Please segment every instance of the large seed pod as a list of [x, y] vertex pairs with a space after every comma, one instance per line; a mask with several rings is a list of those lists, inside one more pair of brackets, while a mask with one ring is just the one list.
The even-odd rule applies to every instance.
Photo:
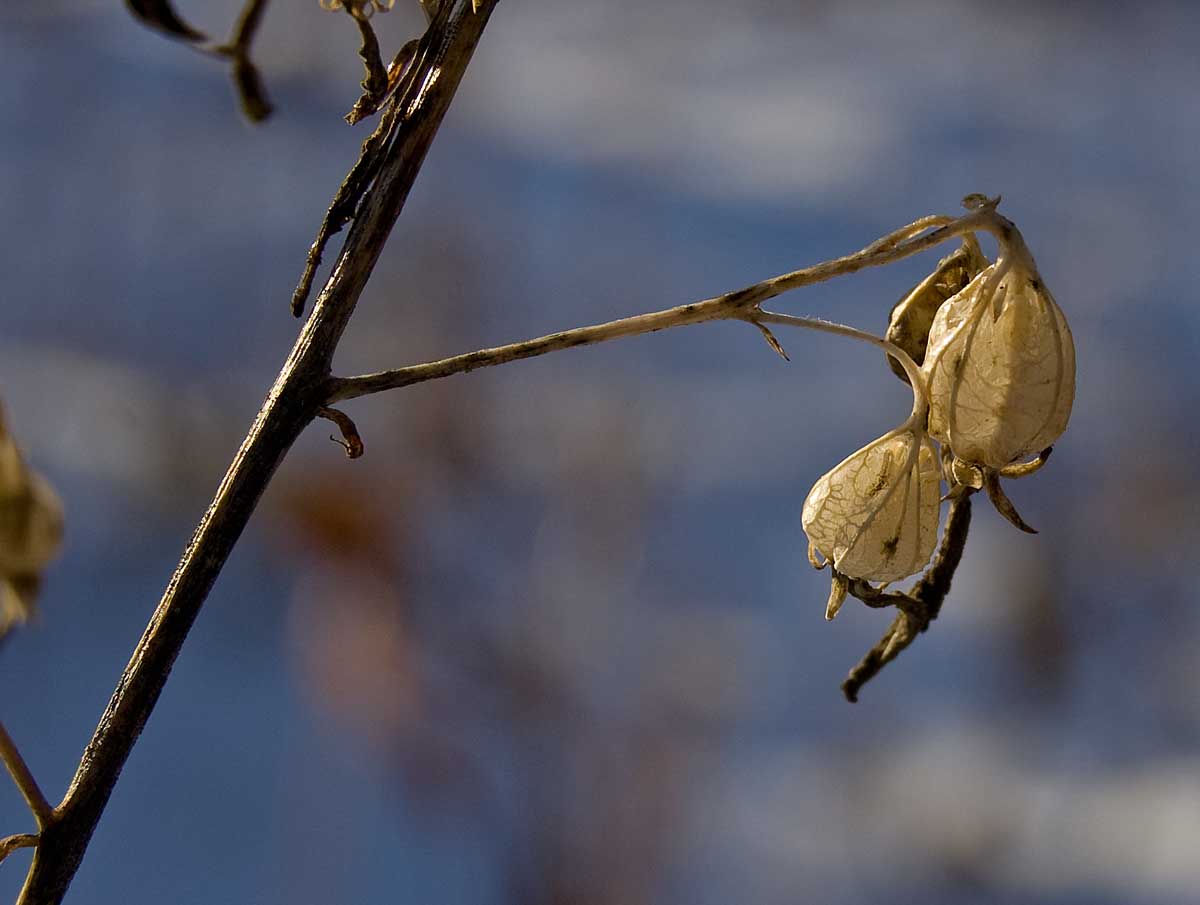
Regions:
[[1019, 259], [1000, 276], [993, 265], [974, 278], [966, 288], [939, 309], [932, 326], [924, 369], [930, 392], [929, 432], [965, 463], [1000, 469], [1017, 459], [1048, 448], [1065, 430], [1074, 400], [1075, 356], [1072, 335], [1062, 312], [1032, 267]]
[[817, 481], [805, 501], [801, 520], [811, 545], [839, 572], [851, 578], [885, 582], [897, 580], [920, 571], [930, 559], [936, 542], [939, 513], [939, 467], [933, 446], [922, 432], [902, 428], [884, 435], [848, 457]]
[[[923, 363], [927, 348], [927, 341], [936, 313], [943, 303], [957, 294], [988, 264], [975, 242], [970, 242], [962, 246], [950, 255], [942, 259], [935, 270], [902, 298], [891, 310], [885, 338], [907, 352], [918, 365]], [[900, 363], [890, 355], [887, 359], [893, 372], [908, 384], [909, 379]]]

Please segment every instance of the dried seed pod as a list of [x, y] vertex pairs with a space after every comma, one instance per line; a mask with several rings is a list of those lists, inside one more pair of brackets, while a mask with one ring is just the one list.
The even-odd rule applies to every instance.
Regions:
[[[922, 364], [926, 354], [928, 338], [936, 313], [943, 303], [960, 292], [988, 264], [973, 239], [942, 260], [935, 270], [902, 298], [891, 310], [885, 338], [907, 352], [918, 365]], [[909, 379], [902, 366], [892, 355], [887, 359], [893, 372], [908, 384]]]
[[1073, 340], [1064, 315], [1044, 286], [1023, 245], [1013, 250], [1014, 260], [991, 265], [937, 311], [931, 331], [924, 369], [930, 392], [929, 432], [966, 463], [997, 468], [1050, 446], [1066, 427], [1074, 398], [1075, 360]]
[[819, 479], [810, 492], [803, 507], [802, 524], [812, 546], [846, 577], [885, 582], [897, 580], [920, 571], [931, 557], [936, 541], [939, 512], [939, 468], [934, 448], [921, 430], [905, 427], [886, 434], [848, 457]]

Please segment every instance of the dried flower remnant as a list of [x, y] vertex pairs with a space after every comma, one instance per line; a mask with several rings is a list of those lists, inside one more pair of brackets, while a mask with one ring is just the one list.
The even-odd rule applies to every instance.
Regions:
[[930, 388], [929, 433], [950, 448], [954, 456], [966, 463], [996, 470], [1049, 447], [1065, 431], [1074, 398], [1075, 354], [1071, 333], [1063, 314], [1039, 276], [1034, 261], [1014, 229], [1003, 244], [1000, 258], [939, 309], [929, 333], [929, 348], [924, 368]]

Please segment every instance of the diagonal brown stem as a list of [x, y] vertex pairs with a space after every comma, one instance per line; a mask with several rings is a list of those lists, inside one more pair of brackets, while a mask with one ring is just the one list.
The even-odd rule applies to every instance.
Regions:
[[43, 832], [19, 901], [20, 905], [50, 905], [63, 899], [124, 765], [163, 688], [173, 664], [208, 593], [274, 471], [297, 436], [325, 402], [331, 357], [402, 207], [495, 4], [483, 3], [475, 14], [469, 2], [460, 4], [445, 26], [428, 35], [429, 47], [420, 64], [426, 68], [425, 77], [414, 80], [391, 101], [401, 111], [370, 193], [360, 208], [332, 274], [199, 526], [115, 689], [64, 799]]

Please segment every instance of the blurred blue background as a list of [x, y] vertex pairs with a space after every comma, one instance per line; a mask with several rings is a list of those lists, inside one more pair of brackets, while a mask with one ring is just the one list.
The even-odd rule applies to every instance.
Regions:
[[[906, 416], [910, 397], [874, 350], [833, 337], [783, 332], [787, 365], [745, 325], [713, 324], [568, 352], [351, 403], [368, 454], [350, 463], [316, 423], [287, 459], [209, 600], [103, 818], [68, 899], [73, 903], [783, 903], [1194, 903], [1200, 895], [1200, 633], [1197, 510], [1200, 168], [1200, 7], [1189, 3], [540, 2], [500, 4], [338, 355], [340, 373], [380, 369], [703, 298], [855, 249], [923, 213], [954, 212], [966, 192], [1002, 194], [1074, 329], [1080, 370], [1074, 419], [1046, 470], [1010, 492], [1037, 537], [1023, 536], [982, 505], [943, 617], [849, 706], [837, 686], [891, 617], [850, 603], [832, 626], [821, 618], [829, 579], [806, 565], [799, 506], [820, 473]], [[240, 119], [224, 67], [137, 27], [115, 0], [46, 1], [0, 7], [0, 393], [14, 433], [66, 501], [66, 551], [48, 572], [39, 619], [0, 650], [4, 720], [51, 798], [59, 797], [164, 584], [296, 334], [287, 303], [321, 216], [367, 130], [343, 125], [361, 78], [352, 23], [305, 0], [270, 9], [255, 54], [278, 112], [258, 128]], [[937, 253], [786, 296], [775, 307], [882, 331], [890, 305], [936, 263]], [[423, 26], [415, 3], [374, 18], [387, 55]], [[238, 5], [197, 0], [177, 5], [197, 26], [224, 35]], [[0, 835], [33, 826], [14, 788], [0, 782]], [[0, 867], [0, 896], [16, 896], [30, 856], [21, 850]]]

